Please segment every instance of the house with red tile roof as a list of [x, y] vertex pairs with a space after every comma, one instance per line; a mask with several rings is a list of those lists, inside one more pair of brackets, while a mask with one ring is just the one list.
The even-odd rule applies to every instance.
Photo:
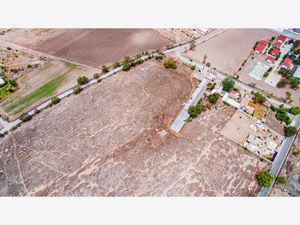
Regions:
[[280, 50], [276, 48], [274, 48], [271, 53], [272, 55], [276, 57], [277, 56], [280, 54]]
[[275, 63], [275, 57], [271, 55], [269, 55], [266, 59], [267, 62], [271, 63]]
[[292, 69], [293, 65], [293, 60], [287, 57], [288, 58], [285, 58], [281, 65], [282, 68], [288, 69]]
[[255, 52], [259, 53], [263, 53], [263, 52], [266, 48], [268, 43], [266, 41], [262, 40], [258, 43], [258, 44], [255, 49]]
[[295, 51], [300, 51], [300, 43], [296, 46]]
[[282, 42], [282, 43], [286, 41], [287, 37], [286, 37], [282, 35], [278, 36], [277, 40], [280, 42]]
[[278, 41], [274, 43], [273, 46], [279, 49], [281, 48], [279, 47], [281, 47], [283, 43]]

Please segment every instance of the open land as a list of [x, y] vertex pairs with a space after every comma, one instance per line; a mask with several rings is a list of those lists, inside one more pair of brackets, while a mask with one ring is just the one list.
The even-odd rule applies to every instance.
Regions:
[[238, 69], [242, 63], [248, 56], [251, 52], [254, 45], [258, 40], [264, 39], [268, 39], [276, 33], [266, 29], [229, 29], [221, 34], [197, 46], [194, 51], [189, 51], [188, 56], [189, 57], [199, 62], [203, 62], [204, 55], [208, 56], [207, 57], [206, 62], [210, 62], [212, 68], [216, 67], [215, 68], [220, 71], [226, 73], [230, 75], [234, 74]]
[[[105, 64], [112, 64], [113, 62], [122, 60], [126, 56], [132, 56], [143, 51], [160, 49], [161, 48], [172, 43], [162, 36], [156, 33], [151, 29], [48, 29], [44, 29], [37, 34], [36, 30], [32, 31], [32, 29], [17, 29], [6, 33], [5, 35], [0, 36], [0, 40], [12, 41], [16, 43], [41, 52], [90, 66], [99, 67]], [[18, 37], [22, 36], [22, 32], [25, 33], [21, 39]], [[33, 41], [29, 39], [34, 37]]]
[[78, 96], [71, 96], [55, 106], [42, 112], [0, 141], [0, 147], [5, 150], [0, 152], [0, 195], [11, 196], [25, 195], [42, 196], [194, 196], [254, 196], [258, 189], [255, 177], [256, 172], [266, 169], [267, 165], [254, 156], [243, 151], [238, 145], [224, 137], [220, 132], [235, 111], [233, 108], [220, 104], [188, 123], [180, 136], [176, 137], [169, 132], [168, 128], [190, 95], [192, 87], [190, 70], [171, 71], [166, 70], [155, 62], [148, 62], [128, 72], [121, 72], [84, 91]]

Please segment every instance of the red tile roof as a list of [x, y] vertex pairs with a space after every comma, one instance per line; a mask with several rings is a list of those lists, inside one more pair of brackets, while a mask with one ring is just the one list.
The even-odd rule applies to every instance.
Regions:
[[285, 36], [281, 35], [279, 36], [278, 36], [277, 40], [279, 40], [283, 42], [287, 39]]
[[282, 64], [282, 66], [286, 66], [284, 67], [290, 68], [292, 65], [293, 60], [289, 58], [285, 58], [285, 59]]
[[295, 49], [295, 51], [299, 51], [300, 49], [300, 45], [299, 43]]
[[262, 40], [258, 43], [260, 44], [267, 45], [269, 43], [267, 41], [263, 40]]
[[266, 47], [268, 43], [266, 41], [262, 40], [258, 43], [258, 44], [255, 49], [255, 51], [259, 51], [257, 52], [262, 53]]
[[268, 60], [274, 63], [275, 62], [275, 58], [273, 56], [269, 55], [266, 59], [267, 62]]
[[280, 48], [282, 44], [282, 42], [278, 42], [278, 41], [274, 43], [273, 46]]
[[280, 50], [276, 48], [274, 48], [271, 53], [275, 55], [278, 55], [280, 52]]

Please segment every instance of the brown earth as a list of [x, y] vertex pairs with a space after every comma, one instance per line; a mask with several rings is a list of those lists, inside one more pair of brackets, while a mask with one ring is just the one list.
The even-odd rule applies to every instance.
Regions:
[[[156, 33], [151, 29], [48, 29], [38, 36], [37, 32], [39, 29], [20, 29], [6, 33], [7, 37], [4, 36], [0, 38], [9, 42], [17, 43], [44, 53], [52, 55], [83, 64], [95, 67], [99, 67], [104, 64], [109, 64], [122, 59], [127, 55], [131, 56], [146, 50], [156, 50], [172, 43], [162, 36]], [[23, 31], [28, 38], [23, 38], [20, 40], [19, 36], [22, 36]], [[33, 37], [35, 41], [29, 41]], [[18, 35], [14, 35], [15, 31]]]
[[193, 59], [202, 63], [205, 54], [207, 57], [206, 62], [210, 62], [212, 68], [216, 67], [215, 68], [220, 71], [232, 75], [237, 71], [241, 64], [248, 56], [251, 52], [254, 45], [256, 41], [263, 39], [270, 39], [275, 33], [269, 30], [265, 29], [229, 29], [221, 34], [199, 45], [192, 51], [188, 51], [188, 56]]
[[40, 196], [218, 196], [254, 196], [258, 189], [255, 179], [255, 174], [258, 170], [265, 169], [266, 165], [257, 158], [246, 153], [234, 143], [218, 133], [234, 113], [234, 109], [219, 103], [218, 107], [207, 111], [186, 125], [180, 138], [173, 136], [167, 129], [189, 97], [192, 87], [190, 70], [178, 72], [166, 70], [155, 62], [148, 62], [126, 73], [121, 72], [84, 91], [80, 95], [67, 98], [60, 103], [44, 111], [0, 141], [0, 195], [5, 196], [29, 195]]

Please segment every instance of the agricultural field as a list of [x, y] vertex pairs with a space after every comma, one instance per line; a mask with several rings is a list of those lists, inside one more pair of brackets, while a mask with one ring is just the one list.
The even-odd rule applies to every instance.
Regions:
[[[94, 73], [99, 72], [97, 69], [89, 67], [82, 66], [52, 58], [46, 56], [37, 52], [34, 52], [28, 49], [13, 45], [14, 46], [8, 45], [0, 41], [1, 65], [4, 76], [8, 84], [0, 88], [0, 114], [7, 116], [11, 119], [18, 117], [22, 112], [47, 99], [56, 94], [71, 88], [77, 84], [77, 77], [83, 75], [92, 78]], [[13, 86], [11, 81], [15, 81], [15, 86]]]
[[[9, 42], [13, 42], [41, 52], [93, 67], [99, 67], [105, 64], [111, 64], [124, 58], [124, 56], [132, 56], [143, 51], [148, 51], [160, 49], [172, 43], [171, 42], [151, 29], [47, 29], [43, 29], [40, 33], [36, 34], [39, 29], [18, 29], [6, 33], [8, 34], [0, 36], [0, 40], [5, 40]], [[22, 32], [24, 32], [23, 38], [19, 41], [18, 37], [21, 36]], [[35, 40], [29, 40], [34, 36]], [[28, 41], [25, 37], [28, 37]]]
[[218, 106], [210, 109], [188, 123], [180, 136], [176, 137], [169, 132], [169, 127], [191, 94], [192, 89], [191, 69], [179, 66], [177, 70], [167, 70], [157, 62], [149, 61], [127, 72], [121, 72], [89, 88], [78, 95], [72, 96], [42, 112], [19, 128], [0, 140], [0, 147], [5, 150], [0, 152], [0, 195], [11, 196], [27, 195], [38, 196], [217, 196], [255, 196], [259, 188], [255, 179], [256, 172], [266, 169], [267, 165], [254, 156], [245, 152], [238, 145], [224, 137], [220, 132], [236, 111], [231, 107], [225, 106], [220, 101]]
[[210, 63], [212, 68], [215, 68], [220, 71], [229, 75], [233, 75], [239, 68], [242, 63], [248, 56], [251, 52], [253, 47], [257, 40], [269, 38], [276, 33], [266, 29], [229, 29], [221, 34], [199, 45], [192, 51], [188, 52], [187, 56], [197, 61], [202, 63], [205, 55], [207, 56], [205, 63]]

